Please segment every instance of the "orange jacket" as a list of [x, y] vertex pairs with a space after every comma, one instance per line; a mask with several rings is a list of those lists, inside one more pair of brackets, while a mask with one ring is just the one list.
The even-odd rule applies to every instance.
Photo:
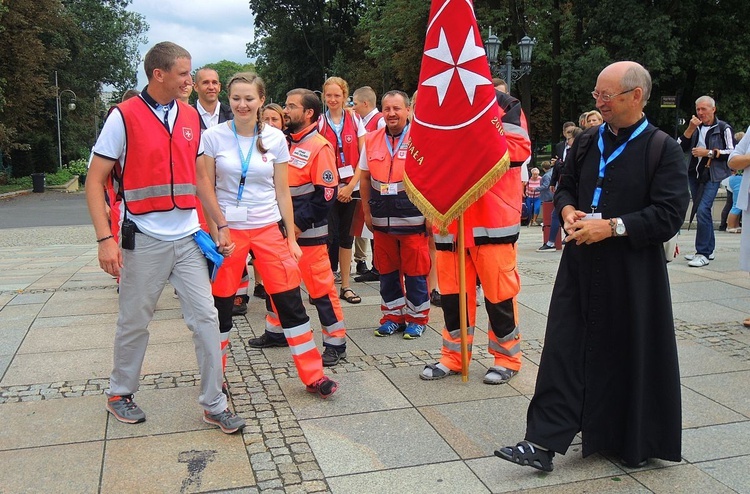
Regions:
[[373, 229], [387, 233], [402, 234], [408, 234], [425, 232], [425, 218], [409, 199], [405, 191], [403, 181], [405, 161], [407, 155], [408, 129], [404, 129], [405, 134], [401, 140], [401, 144], [392, 158], [385, 139], [390, 139], [386, 134], [386, 128], [382, 128], [367, 134], [365, 148], [368, 166], [371, 177], [371, 197], [369, 202], [371, 210]]
[[[464, 226], [465, 244], [466, 248], [486, 244], [516, 243], [520, 231], [520, 214], [523, 197], [520, 170], [520, 166], [525, 166], [531, 154], [531, 144], [525, 122], [522, 118], [520, 102], [512, 96], [498, 92], [498, 103], [503, 123], [511, 167], [492, 188], [468, 208], [464, 213]], [[457, 220], [448, 226], [448, 235], [441, 235], [435, 230], [435, 242], [437, 250], [455, 250], [457, 229]]]
[[120, 193], [128, 213], [136, 215], [178, 209], [193, 209], [197, 208], [196, 191], [196, 162], [200, 141], [200, 127], [198, 114], [185, 104], [177, 101], [177, 116], [171, 134], [141, 97], [130, 99], [117, 105], [123, 119], [128, 144], [124, 162], [117, 172], [120, 182]]
[[328, 231], [328, 213], [336, 197], [336, 187], [338, 183], [334, 154], [331, 144], [317, 131], [316, 124], [312, 124], [298, 133], [288, 135], [291, 143], [288, 177], [293, 203], [295, 225], [303, 232], [297, 239], [300, 246], [318, 245], [327, 243]]

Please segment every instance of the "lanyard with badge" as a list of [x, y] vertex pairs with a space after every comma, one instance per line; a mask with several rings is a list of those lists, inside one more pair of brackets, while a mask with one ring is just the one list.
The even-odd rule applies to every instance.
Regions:
[[598, 146], [600, 153], [599, 173], [591, 205], [591, 213], [587, 214], [584, 219], [602, 219], [601, 213], [596, 213], [602, 190], [602, 186], [604, 178], [604, 174], [607, 166], [613, 161], [621, 155], [629, 143], [644, 131], [648, 124], [647, 118], [642, 123], [630, 136], [626, 141], [622, 144], [605, 160], [603, 156], [604, 152], [604, 146], [603, 135], [606, 124], [602, 124], [599, 129], [599, 133]]
[[[406, 149], [401, 149], [405, 137], [408, 132], [409, 125], [408, 122], [402, 131], [399, 139], [396, 145], [395, 150], [390, 140], [387, 132], [384, 133], [384, 137], [387, 149], [391, 157], [391, 168], [392, 166], [392, 162], [394, 158], [402, 159], [406, 159]], [[397, 183], [381, 183], [381, 187], [380, 191], [381, 195], [397, 195], [398, 191]], [[389, 173], [389, 181], [390, 179], [390, 171]]]
[[344, 110], [342, 113], [341, 123], [337, 126], [330, 118], [330, 113], [328, 110], [325, 117], [328, 124], [333, 130], [337, 140], [337, 147], [339, 154], [341, 165], [338, 169], [339, 178], [343, 179], [351, 177], [354, 175], [354, 170], [352, 165], [347, 165], [343, 149], [343, 143], [342, 136], [346, 115]]
[[236, 140], [242, 169], [238, 189], [236, 206], [227, 206], [225, 214], [227, 221], [247, 221], [247, 207], [242, 207], [239, 205], [243, 195], [246, 179], [247, 172], [249, 168], [250, 161], [255, 147], [255, 143], [258, 133], [258, 125], [255, 126], [254, 133], [248, 153], [244, 154], [241, 147], [234, 120], [233, 119], [231, 125]]

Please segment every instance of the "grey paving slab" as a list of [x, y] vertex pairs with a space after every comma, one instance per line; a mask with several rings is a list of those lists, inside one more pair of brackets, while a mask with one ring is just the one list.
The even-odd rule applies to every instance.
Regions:
[[402, 409], [409, 407], [409, 403], [394, 385], [378, 370], [374, 369], [369, 371], [343, 373], [332, 376], [339, 384], [339, 389], [334, 396], [326, 400], [322, 400], [316, 395], [307, 393], [299, 378], [279, 379], [279, 384], [297, 418], [302, 419], [329, 417], [384, 410]]
[[103, 440], [105, 435], [106, 414], [104, 410], [104, 400], [100, 397], [81, 397], [77, 398], [14, 403], [0, 405], [0, 422], [4, 423], [0, 431], [0, 450], [6, 450]]
[[[727, 407], [722, 404], [694, 391], [687, 387], [682, 386], [682, 425], [684, 429], [695, 428], [726, 423], [730, 423], [742, 421], [748, 418]], [[722, 381], [722, 376], [715, 376], [715, 380]]]
[[720, 305], [742, 312], [746, 313], [747, 316], [750, 316], [750, 297], [740, 297], [736, 298], [732, 298], [717, 300], [715, 302]]
[[721, 281], [713, 281], [704, 279], [690, 283], [682, 283], [673, 287], [672, 292], [672, 300], [677, 303], [694, 301], [699, 302], [707, 300], [725, 300], [735, 298], [745, 298], [750, 297], [750, 290], [731, 285]]
[[148, 484], [163, 492], [203, 492], [254, 486], [255, 481], [241, 435], [226, 435], [217, 430], [201, 431], [123, 439], [108, 441], [102, 471], [101, 492], [138, 492], [144, 489], [143, 479], [148, 479]]
[[680, 340], [677, 345], [681, 377], [712, 375], [727, 372], [745, 370], [750, 369], [750, 361], [743, 361], [739, 359], [728, 357], [725, 353], [721, 353], [698, 343], [694, 341], [686, 340]]
[[523, 339], [543, 339], [545, 333], [547, 321], [547, 317], [545, 313], [540, 313], [519, 302], [518, 307], [519, 328]]
[[98, 290], [96, 291], [82, 291], [58, 292], [49, 300], [40, 313], [40, 317], [54, 317], [85, 314], [107, 313], [116, 314], [118, 311], [118, 305], [117, 298], [108, 290], [104, 291]]
[[622, 494], [649, 494], [653, 492], [646, 488], [631, 477], [625, 476], [614, 476], [597, 479], [575, 482], [559, 485], [513, 491], [513, 494], [570, 494], [593, 493]]
[[412, 409], [405, 409], [317, 419], [301, 420], [300, 424], [313, 452], [326, 476], [337, 476], [403, 467], [444, 462], [458, 459], [456, 454], [417, 411]]
[[0, 378], [4, 375], [10, 365], [11, 361], [13, 357], [12, 355], [0, 355]]
[[729, 494], [735, 492], [700, 469], [697, 465], [681, 464], [676, 466], [657, 470], [635, 471], [631, 473], [633, 478], [655, 493], [673, 493], [677, 492], [687, 494], [699, 494], [708, 492], [720, 494]]
[[52, 328], [85, 325], [91, 325], [110, 326], [114, 327], [117, 316], [110, 313], [103, 313], [99, 314], [85, 314], [66, 316], [42, 317], [37, 317], [34, 321], [32, 328]]
[[[525, 430], [525, 419], [528, 400], [523, 397], [508, 397], [431, 406], [418, 408], [428, 421], [459, 455], [463, 459], [492, 456], [494, 450], [508, 443], [514, 444], [523, 437]], [[497, 417], [503, 417], [501, 426]]]
[[697, 464], [697, 467], [710, 476], [740, 494], [750, 494], [750, 483], [747, 472], [750, 471], [750, 456], [741, 456], [739, 457], [705, 462]]
[[480, 458], [466, 461], [467, 465], [475, 472], [482, 482], [490, 488], [493, 493], [510, 492], [549, 486], [554, 486], [589, 480], [617, 477], [621, 477], [624, 471], [600, 455], [593, 455], [583, 459], [580, 452], [580, 447], [571, 447], [566, 455], [557, 455], [554, 460], [554, 472], [549, 474], [526, 467], [521, 467], [495, 457]]
[[683, 379], [683, 385], [737, 412], [742, 414], [746, 417], [750, 417], [750, 372], [745, 371], [741, 372], [730, 372], [712, 376], [701, 376], [691, 377]]
[[718, 323], [743, 320], [747, 314], [711, 301], [702, 301], [697, 303], [691, 300], [691, 302], [673, 303], [673, 315], [675, 319], [689, 321], [695, 324], [705, 324]]
[[527, 288], [522, 287], [517, 299], [518, 303], [523, 305], [540, 314], [547, 316], [551, 298], [551, 285], [540, 285]]
[[27, 334], [27, 330], [22, 328], [17, 329], [6, 329], [0, 330], [0, 355], [11, 355], [15, 354]]
[[4, 307], [10, 303], [17, 294], [12, 292], [3, 292], [5, 293], [0, 293], [0, 309], [4, 308]]
[[469, 381], [464, 383], [460, 375], [449, 376], [441, 380], [429, 381], [420, 379], [419, 375], [423, 367], [419, 366], [400, 367], [383, 370], [385, 374], [414, 406], [422, 406], [449, 403], [460, 403], [472, 400], [477, 400], [518, 395], [517, 391], [509, 386], [501, 385], [494, 386], [483, 384], [482, 379], [487, 369], [472, 360], [469, 371]]
[[39, 313], [43, 306], [42, 304], [29, 304], [25, 305], [6, 305], [0, 312], [0, 332], [11, 329], [16, 330], [22, 329], [25, 330], [29, 328]]
[[[115, 321], [113, 320], [108, 323], [86, 324], [78, 324], [67, 326], [45, 326], [39, 327], [35, 324], [28, 333], [19, 350], [20, 354], [38, 353], [52, 351], [65, 351], [100, 348], [113, 348], [116, 329]], [[153, 321], [149, 326], [149, 345], [179, 342], [184, 342], [192, 336], [183, 319], [171, 320]]]
[[403, 468], [394, 471], [389, 470], [335, 477], [329, 477], [327, 480], [333, 494], [349, 494], [353, 493], [362, 494], [439, 494], [470, 493], [474, 494], [489, 493], [489, 491], [469, 468], [462, 462], [448, 462]]
[[31, 492], [29, 493], [54, 492], [59, 493], [66, 492], [93, 493], [98, 491], [104, 445], [103, 441], [70, 444], [18, 450], [0, 451], [0, 475], [1, 483], [0, 490], [10, 493]]
[[7, 305], [15, 305], [38, 304], [43, 304], [47, 302], [52, 295], [52, 293], [20, 293], [11, 300]]
[[[111, 371], [113, 355], [111, 348], [96, 348], [96, 349], [17, 355], [0, 384], [9, 385], [44, 383], [66, 380], [82, 380], [108, 377]], [[141, 374], [151, 374], [196, 369], [197, 365], [192, 341], [188, 340], [184, 342], [148, 346]]]
[[374, 335], [375, 324], [372, 328], [364, 329], [358, 329], [348, 330], [348, 335], [362, 351], [369, 355], [389, 354], [419, 350], [423, 350], [432, 351], [439, 350], [442, 344], [442, 337], [439, 331], [432, 326], [428, 326], [420, 338], [409, 340], [403, 339], [403, 333], [398, 333], [385, 337], [378, 337]]
[[[203, 422], [202, 417], [203, 410], [197, 401], [201, 390], [197, 385], [173, 388], [142, 390], [135, 394], [135, 400], [139, 406], [147, 414], [147, 420], [139, 424], [125, 424], [115, 420], [110, 415], [107, 425], [107, 439], [116, 439], [156, 435], [199, 430], [216, 430], [215, 426]], [[99, 408], [104, 409], [106, 396], [98, 396]]]
[[682, 454], [683, 458], [692, 463], [727, 458], [735, 456], [750, 455], [750, 420], [741, 422], [683, 430], [683, 449]]

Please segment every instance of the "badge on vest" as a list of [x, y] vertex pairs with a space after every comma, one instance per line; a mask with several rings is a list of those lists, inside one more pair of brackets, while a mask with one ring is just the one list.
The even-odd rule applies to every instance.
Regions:
[[305, 167], [310, 157], [311, 151], [299, 148], [296, 148], [291, 154], [289, 163], [293, 166], [300, 169]]
[[183, 137], [188, 141], [192, 141], [193, 137], [193, 133], [192, 129], [187, 127], [183, 127], [182, 129]]
[[381, 183], [380, 186], [380, 191], [381, 195], [397, 195], [398, 191], [397, 184], [385, 183]]
[[330, 201], [333, 198], [334, 194], [334, 189], [332, 188], [325, 188], [324, 191], [324, 196], [326, 201]]
[[329, 170], [324, 170], [321, 177], [323, 182], [327, 184], [329, 184], [333, 183], [334, 179], [333, 173]]
[[339, 168], [338, 169], [339, 178], [344, 179], [354, 176], [354, 171], [352, 166], [351, 165], [347, 165]]
[[407, 150], [405, 149], [399, 149], [397, 153], [397, 158], [400, 159], [406, 159], [407, 154]]
[[247, 221], [248, 213], [248, 207], [232, 206], [227, 206], [225, 212], [225, 216], [226, 220], [234, 222], [239, 221]]

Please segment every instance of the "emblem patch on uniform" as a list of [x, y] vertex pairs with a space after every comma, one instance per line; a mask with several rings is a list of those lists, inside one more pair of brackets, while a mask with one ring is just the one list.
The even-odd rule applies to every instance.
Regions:
[[262, 156], [262, 160], [263, 162], [267, 162], [267, 158], [265, 154], [263, 155]]
[[325, 200], [328, 201], [329, 201], [333, 198], [334, 194], [334, 189], [332, 188], [325, 188], [324, 191]]
[[328, 184], [333, 183], [334, 179], [333, 173], [329, 170], [325, 170], [323, 173], [321, 179], [322, 177], [323, 182]]
[[345, 135], [345, 139], [347, 143], [351, 143], [352, 141], [352, 137], [351, 135], [347, 135], [346, 137]]
[[183, 127], [182, 130], [183, 135], [186, 140], [191, 141], [193, 138], [193, 133], [192, 129], [187, 127]]

